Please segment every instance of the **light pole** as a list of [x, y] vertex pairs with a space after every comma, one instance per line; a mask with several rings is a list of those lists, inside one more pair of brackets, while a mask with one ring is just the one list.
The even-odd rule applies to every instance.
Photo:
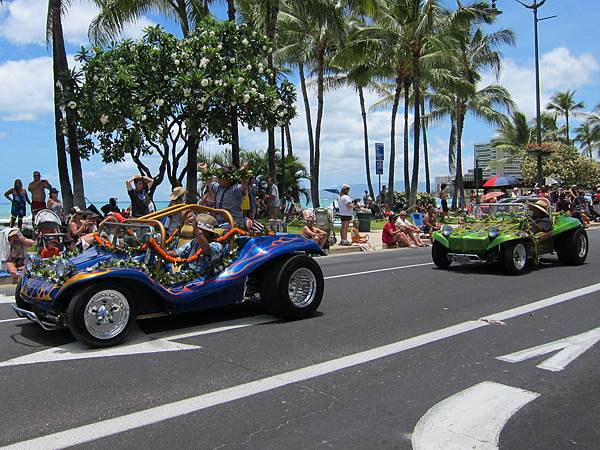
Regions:
[[[534, 44], [535, 66], [536, 96], [536, 129], [537, 159], [537, 182], [540, 187], [543, 185], [542, 158], [541, 143], [542, 143], [541, 128], [541, 109], [540, 86], [539, 53], [538, 22], [558, 17], [555, 15], [542, 18], [538, 18], [538, 9], [548, 0], [533, 0], [533, 3], [527, 4], [520, 0], [515, 0], [528, 9], [533, 10], [534, 26]], [[502, 12], [495, 7], [496, 0], [492, 0], [492, 10], [498, 14]]]

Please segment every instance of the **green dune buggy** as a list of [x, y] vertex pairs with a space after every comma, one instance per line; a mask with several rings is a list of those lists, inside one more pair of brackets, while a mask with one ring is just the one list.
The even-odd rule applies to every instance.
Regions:
[[[554, 213], [550, 206], [545, 206], [545, 214], [540, 214], [540, 199], [529, 199], [508, 203], [481, 204], [475, 207], [471, 216], [467, 217], [461, 225], [444, 225], [441, 230], [433, 233], [432, 259], [435, 265], [446, 270], [453, 263], [502, 263], [509, 274], [521, 274], [525, 272], [529, 262], [535, 261], [542, 255], [556, 253], [560, 262], [566, 265], [580, 265], [585, 262], [588, 252], [588, 237], [580, 221], [567, 215]], [[547, 231], [541, 231], [538, 222], [543, 215]]]

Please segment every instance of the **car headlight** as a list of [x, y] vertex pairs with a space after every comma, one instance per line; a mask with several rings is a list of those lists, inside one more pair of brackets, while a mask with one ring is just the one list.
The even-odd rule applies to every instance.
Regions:
[[443, 236], [448, 237], [452, 232], [452, 227], [448, 225], [446, 225], [442, 228], [442, 232]]
[[55, 262], [54, 269], [58, 277], [61, 278], [65, 275], [66, 271], [66, 264], [64, 260], [60, 259]]
[[494, 226], [490, 226], [488, 229], [488, 236], [491, 238], [496, 238], [499, 234], [499, 230], [498, 228]]

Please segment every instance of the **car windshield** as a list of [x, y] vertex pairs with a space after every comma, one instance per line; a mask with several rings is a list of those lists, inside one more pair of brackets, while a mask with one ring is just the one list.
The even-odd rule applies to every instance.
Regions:
[[491, 203], [485, 204], [474, 205], [471, 216], [478, 219], [482, 219], [492, 221], [498, 220], [501, 221], [514, 219], [517, 220], [527, 217], [527, 208], [525, 204], [519, 203]]
[[138, 223], [119, 223], [110, 222], [103, 224], [99, 231], [100, 236], [110, 242], [116, 247], [120, 248], [131, 247], [137, 247], [147, 242], [150, 238], [154, 238], [158, 241], [160, 241], [160, 233], [157, 233], [153, 226], [150, 224]]

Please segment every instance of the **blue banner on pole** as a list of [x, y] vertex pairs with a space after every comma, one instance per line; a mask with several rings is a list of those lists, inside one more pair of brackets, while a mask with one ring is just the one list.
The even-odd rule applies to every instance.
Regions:
[[376, 163], [376, 174], [378, 175], [382, 175], [383, 173], [383, 161], [381, 160], [377, 160]]
[[384, 144], [382, 143], [375, 143], [376, 161], [384, 161]]

